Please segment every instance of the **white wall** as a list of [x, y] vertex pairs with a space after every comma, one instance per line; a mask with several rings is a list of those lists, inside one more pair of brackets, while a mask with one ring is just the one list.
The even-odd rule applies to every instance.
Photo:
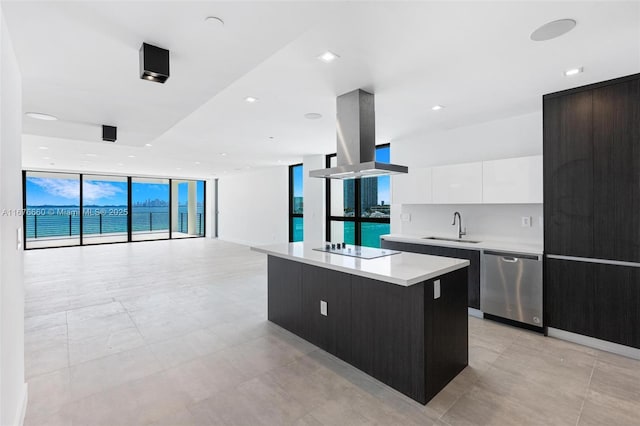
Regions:
[[[0, 425], [15, 425], [21, 423], [27, 396], [26, 387], [24, 380], [24, 301], [23, 278], [23, 250], [16, 247], [17, 230], [22, 228], [22, 218], [17, 216], [0, 215]], [[0, 211], [22, 209], [21, 166], [21, 143], [22, 101], [20, 73], [4, 18], [0, 8], [0, 204]]]
[[250, 245], [259, 245], [288, 242], [289, 238], [288, 231], [288, 166], [283, 166], [219, 178], [219, 239]]
[[[393, 163], [405, 165], [409, 167], [423, 167], [535, 155], [542, 155], [542, 112], [533, 113], [440, 132], [414, 136], [404, 140], [394, 140], [392, 144], [391, 157]], [[456, 230], [451, 225], [453, 211], [460, 211], [467, 226], [468, 238], [491, 238], [503, 240], [517, 240], [541, 243], [543, 238], [542, 225], [542, 205], [392, 205], [391, 233], [454, 235]], [[533, 216], [531, 228], [520, 227], [522, 216]], [[411, 222], [401, 220], [401, 213], [411, 214]]]
[[310, 178], [308, 175], [310, 170], [320, 169], [325, 168], [325, 155], [310, 155], [303, 157], [303, 185], [304, 207], [304, 241], [309, 242], [313, 244], [322, 242], [326, 239], [325, 228], [325, 191], [326, 179]]

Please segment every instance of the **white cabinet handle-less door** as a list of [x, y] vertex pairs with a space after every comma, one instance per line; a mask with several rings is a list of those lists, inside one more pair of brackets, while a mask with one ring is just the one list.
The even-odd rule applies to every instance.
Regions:
[[543, 203], [543, 188], [542, 156], [529, 156], [483, 162], [483, 203], [492, 204], [514, 204]]
[[482, 170], [483, 166], [482, 162], [475, 162], [473, 163], [468, 163], [444, 166], [434, 167], [432, 172], [433, 186], [433, 203], [438, 204], [473, 204], [482, 203]]
[[430, 204], [432, 201], [432, 168], [418, 168], [410, 167], [407, 174], [391, 175], [392, 187], [392, 204]]

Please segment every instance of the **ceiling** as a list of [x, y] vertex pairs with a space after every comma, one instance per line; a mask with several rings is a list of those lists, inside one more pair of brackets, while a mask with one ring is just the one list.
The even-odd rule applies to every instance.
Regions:
[[[335, 152], [335, 96], [361, 87], [376, 94], [376, 137], [379, 143], [422, 138], [432, 132], [541, 110], [542, 94], [640, 71], [640, 3], [634, 2], [246, 2], [6, 2], [2, 4], [23, 76], [24, 110], [50, 113], [61, 119], [53, 122], [24, 118], [23, 167], [176, 176], [209, 177], [298, 162], [306, 155]], [[143, 41], [171, 50], [171, 78], [163, 85], [138, 79], [138, 49]], [[577, 28], [562, 37], [544, 42], [532, 42], [528, 35], [543, 23], [562, 18], [576, 19]], [[100, 141], [100, 124], [118, 125], [118, 143], [112, 144]], [[315, 58], [328, 49], [341, 57], [329, 65]], [[216, 26], [203, 21], [209, 14], [223, 18], [225, 26]], [[584, 73], [565, 78], [563, 70], [584, 66]], [[304, 119], [307, 112], [321, 113], [321, 120]], [[244, 102], [248, 95], [259, 99], [254, 103]], [[430, 108], [437, 104], [446, 106], [438, 112]]]

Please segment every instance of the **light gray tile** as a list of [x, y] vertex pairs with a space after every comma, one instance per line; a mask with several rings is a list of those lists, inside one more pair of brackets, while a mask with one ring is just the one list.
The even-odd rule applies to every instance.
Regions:
[[266, 320], [266, 257], [243, 246], [207, 239], [33, 251], [25, 253], [25, 364], [30, 393], [26, 425], [110, 425], [126, 426], [142, 424], [176, 425], [336, 424], [431, 425], [495, 425], [632, 424], [640, 417], [639, 362], [478, 318], [469, 318], [469, 366], [425, 407]]

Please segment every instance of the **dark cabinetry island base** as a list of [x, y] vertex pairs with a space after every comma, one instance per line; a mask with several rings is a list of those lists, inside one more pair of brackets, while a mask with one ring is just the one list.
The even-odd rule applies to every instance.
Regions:
[[[414, 285], [403, 286], [327, 269], [269, 255], [268, 260], [268, 319], [343, 360], [424, 405], [432, 398], [468, 364], [467, 268], [460, 269]], [[434, 288], [439, 285], [440, 296], [434, 299]], [[320, 311], [326, 302], [326, 316]]]

